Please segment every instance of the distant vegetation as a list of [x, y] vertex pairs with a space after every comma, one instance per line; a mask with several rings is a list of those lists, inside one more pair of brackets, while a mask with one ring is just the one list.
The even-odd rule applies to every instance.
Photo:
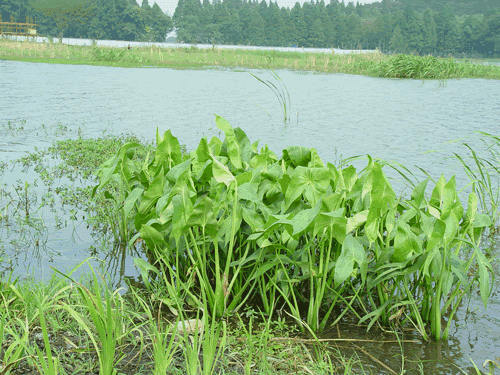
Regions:
[[156, 3], [149, 7], [148, 0], [143, 0], [141, 7], [134, 0], [2, 0], [0, 3], [0, 12], [4, 21], [12, 18], [17, 22], [24, 22], [27, 17], [34, 18], [38, 26], [38, 34], [53, 37], [60, 36], [78, 38], [118, 40], [164, 42], [167, 33], [174, 29], [171, 17], [165, 14]]
[[[258, 69], [280, 69], [316, 71], [328, 73], [345, 73], [390, 78], [438, 79], [459, 78], [487, 78], [500, 79], [500, 67], [493, 65], [485, 65], [467, 61], [458, 62], [451, 58], [437, 58], [432, 56], [396, 55], [390, 56], [379, 53], [362, 53], [342, 54], [285, 52], [262, 50], [244, 50], [213, 48], [201, 49], [196, 47], [174, 48], [162, 48], [155, 46], [128, 49], [96, 46], [77, 46], [55, 43], [18, 42], [4, 39], [0, 44], [0, 59], [22, 61], [67, 64], [77, 64], [128, 67], [143, 67], [187, 69], [251, 68]], [[262, 81], [272, 89], [280, 102], [285, 120], [289, 106], [286, 90], [278, 79], [274, 82]]]
[[[498, 0], [463, 1], [423, 0], [384, 0], [370, 4], [362, 4], [335, 0], [305, 2], [302, 6], [297, 2], [292, 9], [278, 6], [276, 2], [231, 0], [220, 1], [200, 0], [180, 0], [172, 18], [162, 12], [157, 4], [150, 6], [146, 0], [139, 6], [135, 0], [79, 0], [75, 2], [68, 0], [3, 0], [0, 4], [0, 12], [5, 20], [11, 16], [17, 20], [24, 20], [27, 16], [36, 18], [40, 34], [58, 36], [64, 30], [65, 37], [164, 42], [168, 32], [177, 29], [178, 42], [266, 46], [287, 46], [358, 49], [379, 49], [385, 53], [401, 53], [430, 54], [442, 56], [467, 54], [468, 57], [493, 56], [500, 55], [500, 11]], [[94, 9], [91, 13], [73, 12], [67, 24], [61, 23], [61, 19], [53, 12], [41, 11], [40, 3], [49, 4], [56, 1], [59, 5], [53, 9], [68, 9], [60, 4], [76, 4], [87, 3], [86, 9]]]

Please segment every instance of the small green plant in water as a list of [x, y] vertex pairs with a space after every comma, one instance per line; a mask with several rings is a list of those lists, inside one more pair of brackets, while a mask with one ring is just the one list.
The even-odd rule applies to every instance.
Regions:
[[260, 82], [267, 86], [272, 90], [279, 102], [283, 113], [284, 119], [285, 124], [290, 121], [290, 117], [289, 112], [291, 107], [290, 100], [290, 96], [288, 91], [284, 83], [275, 71], [271, 68], [272, 75], [275, 80], [277, 85], [280, 86], [279, 88], [272, 82], [268, 80], [265, 81], [251, 73], [248, 73]]

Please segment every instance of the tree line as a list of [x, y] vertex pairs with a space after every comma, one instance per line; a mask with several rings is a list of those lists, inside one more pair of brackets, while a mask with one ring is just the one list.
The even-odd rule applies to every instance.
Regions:
[[135, 0], [0, 0], [0, 10], [5, 21], [9, 13], [19, 20], [27, 16], [36, 17], [39, 33], [43, 35], [62, 35], [81, 38], [164, 42], [167, 33], [176, 28], [178, 42], [220, 44], [268, 46], [287, 46], [356, 49], [377, 49], [387, 53], [405, 53], [447, 55], [451, 54], [488, 55], [500, 54], [500, 0], [385, 0], [369, 4], [363, 4], [332, 0], [326, 5], [324, 1], [312, 0], [301, 5], [298, 1], [293, 8], [281, 7], [274, 1], [240, 0], [180, 0], [172, 18], [167, 14], [163, 13], [157, 4], [150, 6], [146, 0], [139, 6]]
[[494, 3], [481, 2], [488, 5], [484, 13], [456, 15], [454, 7], [451, 2], [440, 2], [442, 6], [437, 12], [429, 7], [421, 11], [415, 10], [421, 2], [427, 2], [435, 8], [439, 7], [438, 0], [399, 1], [384, 0], [380, 3], [362, 4], [350, 2], [346, 4], [337, 0], [331, 0], [327, 5], [323, 0], [306, 2], [302, 6], [298, 3], [292, 8], [279, 7], [276, 2], [235, 0], [216, 0], [212, 3], [208, 0], [179, 0], [173, 19], [177, 32], [177, 40], [188, 43], [202, 43], [255, 45], [266, 46], [287, 46], [356, 49], [379, 49], [383, 52], [447, 55], [464, 53], [475, 54], [487, 54], [500, 52], [500, 7], [494, 8]]
[[164, 42], [167, 33], [173, 30], [173, 23], [171, 17], [163, 12], [155, 2], [151, 7], [147, 0], [143, 0], [141, 6], [134, 0], [0, 0], [0, 11], [3, 21], [8, 21], [11, 17], [17, 22], [25, 22], [27, 17], [36, 21], [38, 33], [39, 35], [94, 39]]

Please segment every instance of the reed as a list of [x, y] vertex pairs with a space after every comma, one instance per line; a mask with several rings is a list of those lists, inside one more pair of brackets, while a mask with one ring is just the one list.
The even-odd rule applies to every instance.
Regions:
[[[91, 317], [92, 325], [82, 317], [75, 307], [68, 304], [63, 303], [61, 307], [73, 317], [90, 338], [98, 355], [99, 363], [99, 375], [116, 375], [117, 371], [114, 365], [122, 359], [120, 357], [117, 361], [115, 358], [117, 344], [124, 334], [121, 330], [120, 320], [117, 317], [116, 311], [113, 306], [120, 305], [120, 295], [116, 292], [111, 294], [107, 287], [102, 287], [90, 263], [89, 265], [93, 279], [93, 292], [82, 284], [76, 281], [70, 276], [56, 270], [54, 270], [68, 279], [74, 284], [83, 301], [84, 305]], [[85, 263], [88, 263], [88, 259], [79, 264], [78, 267]], [[97, 332], [97, 339], [93, 332], [94, 328]], [[101, 297], [104, 294], [105, 300], [104, 304]]]
[[[284, 83], [275, 71], [271, 67], [271, 73], [276, 83], [276, 85], [272, 82], [268, 80], [263, 80], [251, 73], [248, 73], [256, 79], [271, 89], [280, 103], [280, 108], [282, 109], [284, 121], [286, 123], [290, 121], [289, 113], [291, 106], [289, 93]], [[278, 84], [279, 88], [276, 86]]]
[[389, 59], [379, 62], [367, 67], [368, 71], [377, 76], [396, 78], [435, 79], [460, 78], [471, 77], [488, 77], [496, 75], [500, 73], [500, 68], [496, 67], [493, 69], [484, 65], [467, 62], [456, 62], [452, 59], [445, 59], [428, 56], [402, 55], [400, 54], [389, 57]]
[[493, 233], [498, 231], [500, 215], [500, 182], [499, 178], [500, 174], [500, 137], [484, 132], [476, 132], [482, 136], [481, 140], [487, 153], [486, 157], [479, 155], [470, 144], [464, 142], [463, 146], [467, 148], [470, 153], [468, 159], [465, 159], [457, 153], [454, 154], [461, 164], [464, 170], [470, 179], [473, 192], [477, 195], [481, 210], [487, 213], [491, 218]]

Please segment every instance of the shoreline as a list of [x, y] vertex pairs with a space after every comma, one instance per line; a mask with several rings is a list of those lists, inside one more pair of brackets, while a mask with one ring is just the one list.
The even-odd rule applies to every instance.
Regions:
[[237, 71], [239, 69], [285, 69], [293, 71], [301, 71], [351, 74], [385, 78], [445, 79], [452, 78], [489, 78], [500, 79], [500, 67], [492, 65], [484, 65], [475, 60], [466, 60], [458, 62], [452, 58], [436, 58], [431, 56], [397, 55], [385, 55], [378, 51], [351, 51], [351, 53], [336, 53], [335, 49], [329, 52], [309, 52], [303, 49], [288, 47], [286, 51], [281, 51], [266, 49], [259, 50], [247, 48], [242, 49], [213, 47], [209, 48], [188, 47], [181, 44], [174, 47], [164, 47], [153, 44], [134, 47], [134, 42], [124, 42], [124, 47], [109, 47], [100, 45], [99, 41], [92, 45], [87, 45], [82, 38], [82, 45], [76, 45], [50, 42], [46, 43], [5, 39], [0, 39], [0, 60], [21, 61], [26, 62], [105, 66], [129, 68], [142, 68], [201, 69], [229, 69]]

